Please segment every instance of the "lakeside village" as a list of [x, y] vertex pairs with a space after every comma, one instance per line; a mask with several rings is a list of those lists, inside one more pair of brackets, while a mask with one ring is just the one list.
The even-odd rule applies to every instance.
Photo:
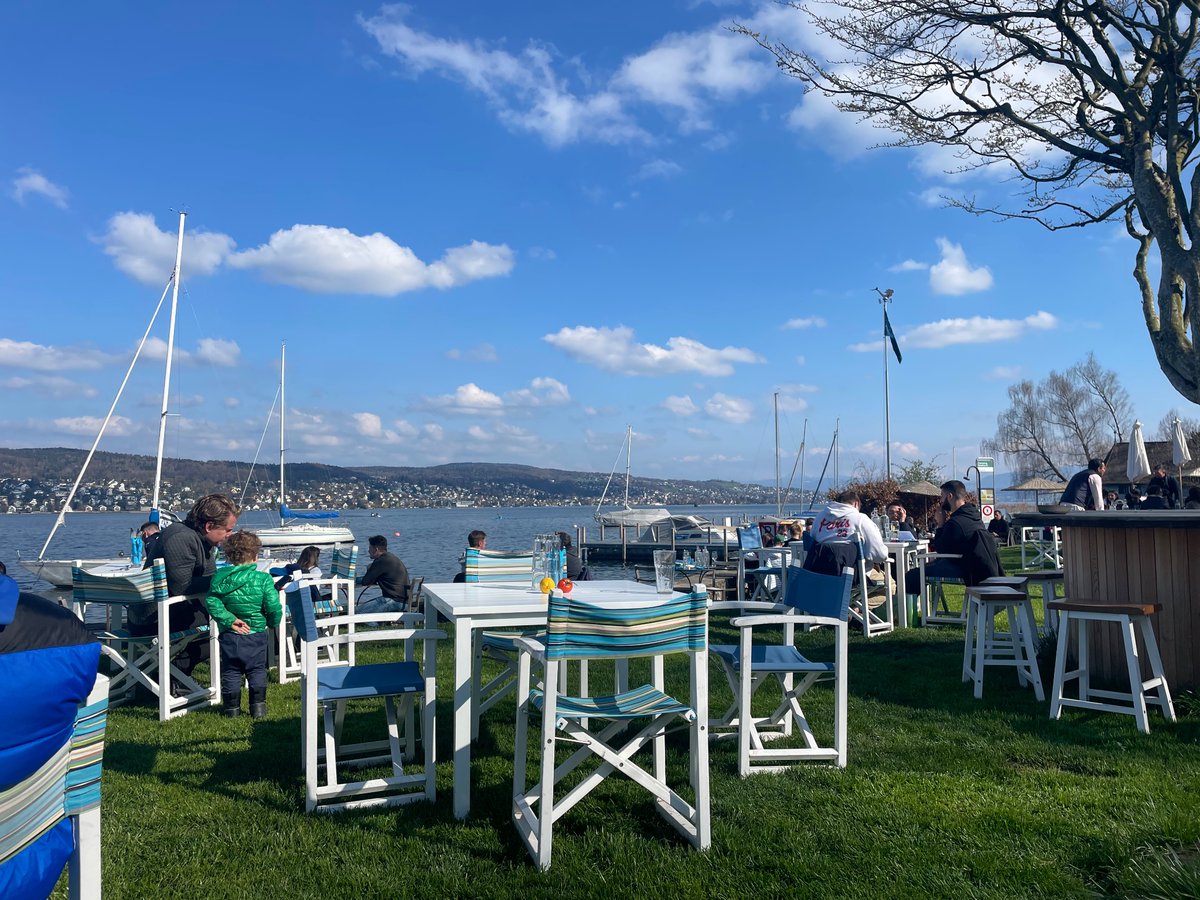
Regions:
[[[288, 504], [294, 509], [358, 509], [596, 505], [600, 492], [585, 494], [516, 482], [483, 482], [464, 487], [412, 480], [381, 485], [353, 481], [333, 481], [316, 484], [288, 483]], [[640, 506], [774, 503], [774, 487], [726, 482], [693, 482], [662, 480], [631, 494], [630, 501]], [[70, 480], [0, 478], [0, 514], [58, 513], [71, 488]], [[82, 483], [70, 508], [76, 512], [100, 512], [150, 510], [152, 484], [129, 481], [108, 480]], [[165, 509], [189, 510], [195, 498], [213, 490], [240, 497], [243, 485], [175, 485], [164, 481], [162, 503]], [[239, 502], [245, 510], [275, 509], [278, 502], [277, 485], [252, 483]]]

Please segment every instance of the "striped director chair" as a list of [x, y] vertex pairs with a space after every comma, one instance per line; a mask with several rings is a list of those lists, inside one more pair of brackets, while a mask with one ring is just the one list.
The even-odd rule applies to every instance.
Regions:
[[[312, 604], [294, 591], [287, 597], [293, 622], [302, 642], [301, 689], [301, 742], [305, 781], [305, 811], [329, 812], [357, 808], [395, 806], [422, 799], [433, 801], [436, 796], [435, 746], [436, 640], [446, 637], [444, 632], [411, 627], [425, 620], [412, 612], [317, 618]], [[360, 665], [317, 665], [317, 654], [323, 647], [345, 646], [348, 650], [356, 642], [403, 641], [403, 661]], [[347, 702], [380, 699], [384, 701], [388, 735], [386, 740], [345, 743], [342, 738]], [[340, 781], [338, 768], [358, 768], [390, 764], [392, 775], [351, 782]], [[421, 740], [424, 756], [421, 772], [406, 771], [406, 765], [416, 758], [416, 704], [419, 697], [421, 713]], [[394, 625], [355, 633], [348, 630], [356, 618], [359, 624]], [[417, 662], [415, 642], [423, 642], [423, 661]]]
[[[339, 547], [333, 550], [329, 574], [316, 579], [307, 579], [298, 592], [313, 597], [309, 587], [316, 588], [322, 599], [312, 601], [315, 616], [319, 619], [354, 613], [354, 595], [358, 547], [353, 545], [347, 549]], [[288, 601], [294, 591], [280, 591], [280, 599], [283, 615], [277, 630], [278, 638], [278, 680], [282, 685], [300, 674], [302, 660], [297, 648], [298, 637], [294, 626], [289, 623], [289, 610]], [[340, 662], [338, 645], [323, 648], [324, 659], [319, 659], [319, 664]], [[353, 655], [352, 642], [346, 652]], [[353, 665], [355, 659], [350, 655], [348, 662]]]
[[[597, 606], [553, 592], [549, 598], [548, 627], [544, 642], [518, 637], [519, 661], [517, 725], [514, 768], [513, 819], [518, 832], [539, 869], [551, 866], [552, 824], [616, 770], [651, 792], [657, 811], [698, 849], [707, 849], [711, 842], [710, 803], [707, 729], [708, 725], [707, 594], [702, 587], [692, 594], [672, 594], [659, 602], [637, 607]], [[569, 696], [558, 691], [559, 667], [570, 659], [627, 659], [652, 656], [652, 683], [608, 696]], [[667, 727], [682, 717], [689, 732], [691, 803], [667, 785], [666, 740]], [[664, 654], [689, 654], [691, 695], [686, 704], [664, 693]], [[529, 716], [541, 713], [539, 781], [531, 787], [526, 786]], [[593, 754], [599, 757], [600, 765], [556, 800], [554, 788]], [[535, 688], [530, 677], [534, 658], [545, 662], [544, 687]], [[634, 754], [652, 742], [652, 764], [648, 770], [634, 762]], [[559, 739], [579, 748], [559, 764], [555, 750]]]
[[101, 898], [100, 785], [108, 702], [108, 678], [96, 674], [101, 647], [72, 615], [38, 596], [17, 611], [18, 588], [10, 578], [0, 576], [0, 683], [0, 843], [0, 898], [42, 898], [50, 895], [65, 865], [69, 868], [69, 897]]
[[[169, 596], [164, 562], [159, 558], [152, 568], [122, 576], [93, 575], [76, 565], [72, 568], [72, 603], [79, 609], [84, 604], [102, 604], [109, 608], [104, 622], [92, 631], [101, 642], [103, 655], [115, 665], [117, 671], [111, 676], [110, 695], [114, 702], [127, 700], [139, 683], [157, 698], [160, 721], [180, 716], [196, 708], [214, 705], [219, 702], [220, 662], [216, 628], [206, 625], [175, 632], [170, 632], [170, 607], [189, 601], [185, 596]], [[209, 685], [205, 687], [174, 665], [174, 661], [193, 641], [208, 640], [210, 644]], [[132, 635], [122, 622], [127, 606], [149, 603], [157, 604], [157, 633], [143, 636]], [[171, 679], [183, 688], [183, 696], [172, 696]]]
[[[483, 630], [477, 634], [474, 651], [472, 694], [472, 739], [478, 739], [480, 716], [515, 689], [517, 674], [517, 652], [514, 642], [520, 636], [542, 634], [542, 629], [518, 629], [514, 630]], [[525, 589], [530, 587], [533, 558], [532, 553], [466, 548], [464, 562], [464, 582]], [[502, 670], [485, 684], [481, 681], [484, 657], [502, 665]]]

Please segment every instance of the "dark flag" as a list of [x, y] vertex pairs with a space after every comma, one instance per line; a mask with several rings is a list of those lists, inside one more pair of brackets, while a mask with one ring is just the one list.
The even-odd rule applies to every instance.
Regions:
[[884, 334], [890, 341], [898, 363], [902, 363], [902, 356], [897, 341], [896, 337], [892, 328], [885, 309], [884, 314]]

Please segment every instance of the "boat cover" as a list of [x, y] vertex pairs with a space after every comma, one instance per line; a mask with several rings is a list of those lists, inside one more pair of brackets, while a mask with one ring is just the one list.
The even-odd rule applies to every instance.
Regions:
[[335, 511], [295, 511], [290, 509], [285, 503], [280, 506], [280, 516], [284, 519], [297, 519], [316, 520], [337, 518], [340, 514]]

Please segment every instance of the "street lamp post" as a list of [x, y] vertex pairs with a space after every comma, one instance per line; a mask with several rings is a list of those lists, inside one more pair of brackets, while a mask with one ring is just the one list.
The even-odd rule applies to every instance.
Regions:
[[973, 468], [976, 472], [977, 492], [976, 490], [977, 502], [981, 502], [981, 473], [978, 467], [974, 465], [970, 465], [967, 470], [963, 479], [969, 481], [970, 476], [970, 472]]
[[888, 303], [892, 301], [893, 289], [882, 290], [874, 288], [879, 297], [883, 312], [883, 332], [884, 336], [883, 347], [885, 402], [885, 478], [890, 480], [892, 476], [890, 430], [890, 396], [888, 354], [889, 350], [887, 336], [887, 316], [886, 307]]

